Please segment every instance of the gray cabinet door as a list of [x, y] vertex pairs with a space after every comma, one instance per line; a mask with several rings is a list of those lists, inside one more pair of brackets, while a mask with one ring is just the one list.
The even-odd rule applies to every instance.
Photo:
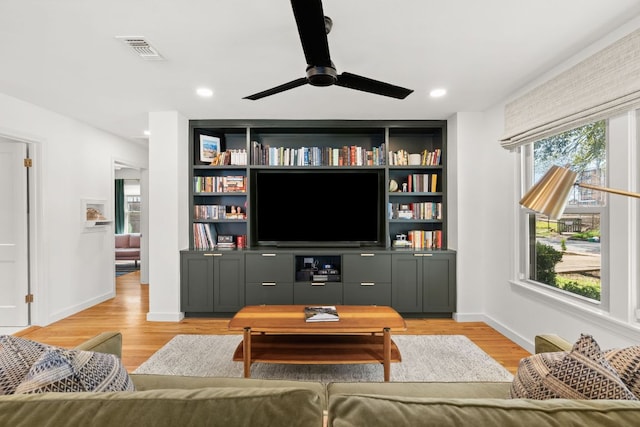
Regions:
[[341, 305], [343, 300], [342, 293], [342, 282], [297, 282], [294, 286], [294, 304], [315, 305]]
[[343, 255], [343, 288], [344, 304], [355, 305], [381, 305], [390, 306], [392, 303], [391, 285], [392, 275], [392, 266], [391, 255], [387, 253], [373, 252], [349, 254]]
[[246, 272], [247, 282], [253, 283], [270, 282], [293, 282], [294, 272], [294, 257], [292, 253], [266, 252], [260, 253], [246, 253]]
[[280, 304], [293, 304], [293, 287], [294, 265], [294, 257], [292, 253], [269, 252], [263, 252], [259, 253], [247, 253], [245, 267], [247, 284], [246, 285], [245, 301], [247, 305], [271, 304], [275, 305]]
[[213, 257], [214, 261], [214, 276], [213, 280], [214, 300], [214, 312], [235, 312], [239, 310], [244, 306], [245, 300], [245, 266], [243, 253], [225, 252]]
[[423, 266], [422, 257], [417, 254], [392, 254], [392, 307], [397, 311], [401, 313], [411, 313], [422, 312], [423, 288], [422, 284]]
[[455, 311], [456, 301], [456, 276], [455, 255], [451, 254], [430, 254], [423, 257], [423, 311], [431, 313], [449, 313]]
[[247, 305], [259, 305], [263, 304], [270, 305], [282, 305], [293, 304], [293, 284], [290, 282], [262, 282], [260, 283], [247, 283], [245, 299]]
[[204, 313], [210, 313], [214, 311], [214, 291], [213, 287], [214, 267], [213, 257], [200, 252], [181, 252], [181, 267], [180, 271], [181, 279], [181, 311], [185, 312]]

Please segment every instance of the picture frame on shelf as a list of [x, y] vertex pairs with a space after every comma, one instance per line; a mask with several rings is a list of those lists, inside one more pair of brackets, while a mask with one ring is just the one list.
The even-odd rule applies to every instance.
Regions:
[[218, 159], [220, 154], [222, 151], [222, 141], [220, 137], [208, 135], [200, 134], [200, 143], [199, 147], [200, 157], [200, 161], [206, 163], [212, 164]]

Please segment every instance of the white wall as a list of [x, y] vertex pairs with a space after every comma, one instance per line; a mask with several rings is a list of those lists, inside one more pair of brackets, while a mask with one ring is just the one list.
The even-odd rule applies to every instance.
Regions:
[[188, 248], [189, 228], [188, 169], [188, 120], [175, 111], [149, 113], [150, 140], [149, 159], [149, 233], [149, 277], [150, 281], [148, 321], [180, 321], [184, 315], [180, 310], [180, 265], [179, 250]]
[[113, 225], [89, 232], [85, 229], [81, 211], [82, 198], [107, 200], [108, 215], [113, 213], [113, 158], [124, 159], [130, 164], [147, 167], [147, 148], [31, 104], [0, 94], [0, 135], [29, 142], [34, 160], [35, 191], [32, 210], [36, 217], [32, 231], [35, 240], [32, 249], [33, 268], [32, 273], [32, 289], [35, 299], [32, 309], [32, 324], [46, 325], [115, 296]]
[[[460, 114], [457, 118], [459, 162], [457, 166], [459, 195], [458, 241], [460, 253], [458, 260], [458, 319], [471, 319], [478, 308], [470, 298], [479, 298], [482, 293], [483, 302], [479, 308], [486, 322], [532, 352], [534, 335], [544, 333], [556, 333], [570, 340], [577, 340], [581, 332], [593, 335], [603, 348], [636, 345], [640, 340], [640, 326], [620, 313], [629, 305], [629, 296], [623, 293], [612, 305], [612, 313], [586, 309], [579, 305], [562, 301], [532, 287], [521, 286], [510, 282], [515, 276], [517, 258], [516, 231], [516, 215], [518, 208], [518, 170], [519, 156], [500, 148], [498, 141], [504, 130], [504, 103], [484, 111], [482, 123]], [[640, 21], [636, 19], [632, 24], [613, 33], [516, 93], [513, 97], [534, 86], [541, 83], [634, 29], [640, 27]], [[619, 269], [637, 270], [637, 259], [631, 261], [631, 267], [617, 258], [612, 267], [620, 279], [612, 287], [628, 286], [633, 274], [620, 275]], [[618, 188], [629, 188], [628, 173], [617, 173], [609, 178], [620, 180]], [[611, 201], [612, 208], [624, 211], [617, 201]], [[469, 156], [476, 156], [482, 162], [475, 166]], [[469, 211], [481, 211], [479, 219]], [[615, 151], [609, 155], [621, 156]], [[478, 138], [472, 137], [475, 129]], [[482, 195], [481, 201], [476, 197]]]
[[455, 136], [448, 142], [455, 145], [457, 178], [454, 184], [449, 183], [448, 191], [455, 194], [457, 202], [455, 217], [448, 220], [457, 223], [457, 311], [454, 318], [460, 321], [472, 321], [483, 320], [487, 296], [482, 284], [498, 278], [500, 269], [504, 267], [504, 263], [493, 265], [496, 257], [500, 257], [506, 245], [503, 240], [509, 232], [507, 217], [509, 212], [504, 189], [505, 183], [510, 182], [509, 171], [512, 167], [508, 161], [506, 168], [501, 167], [508, 155], [503, 151], [495, 150], [496, 141], [488, 144], [485, 113], [458, 113], [448, 121], [449, 131]]

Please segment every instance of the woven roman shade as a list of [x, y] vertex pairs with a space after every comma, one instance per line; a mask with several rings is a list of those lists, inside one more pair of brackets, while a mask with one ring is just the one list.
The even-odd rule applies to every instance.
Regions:
[[504, 148], [511, 149], [594, 121], [601, 120], [614, 115], [640, 106], [640, 30], [636, 30], [593, 55], [506, 105], [505, 110], [505, 133], [500, 142]]

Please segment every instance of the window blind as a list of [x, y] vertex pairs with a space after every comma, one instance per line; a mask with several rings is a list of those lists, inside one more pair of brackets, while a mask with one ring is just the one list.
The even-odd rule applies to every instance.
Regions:
[[603, 119], [640, 106], [640, 30], [636, 30], [548, 81], [509, 103], [505, 107], [505, 133], [500, 142], [504, 148], [511, 149], [595, 121]]

